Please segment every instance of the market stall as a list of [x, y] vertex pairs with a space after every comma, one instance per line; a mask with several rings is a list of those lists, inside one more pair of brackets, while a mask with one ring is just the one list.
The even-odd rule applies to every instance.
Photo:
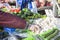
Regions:
[[[1, 6], [3, 7], [0, 7], [1, 8], [0, 11], [0, 33], [1, 37], [0, 35], [0, 40], [60, 40], [60, 31], [59, 29], [60, 25], [59, 27], [56, 25], [60, 23], [56, 23], [59, 21], [57, 21], [58, 19], [57, 18], [59, 14], [58, 10], [59, 11], [60, 10], [58, 2], [56, 0], [52, 0], [50, 3], [50, 1], [44, 0], [15, 0], [12, 2], [8, 1], [8, 2], [3, 1], [2, 3], [0, 0], [0, 4], [1, 3], [3, 4]], [[53, 2], [53, 4], [51, 3], [52, 2]]]

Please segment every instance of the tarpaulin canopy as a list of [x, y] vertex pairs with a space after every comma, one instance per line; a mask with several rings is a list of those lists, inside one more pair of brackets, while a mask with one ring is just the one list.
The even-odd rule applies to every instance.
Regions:
[[26, 22], [23, 18], [22, 20], [21, 18], [16, 16], [9, 13], [7, 13], [0, 11], [0, 25], [4, 27], [5, 26], [6, 26], [14, 28], [25, 28], [26, 24]]

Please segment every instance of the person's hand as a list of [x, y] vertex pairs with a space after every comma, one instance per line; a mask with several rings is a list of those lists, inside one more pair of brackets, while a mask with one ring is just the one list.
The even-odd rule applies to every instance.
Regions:
[[[37, 34], [40, 33], [40, 29], [41, 30], [39, 26], [37, 25], [31, 25], [31, 27], [30, 25], [28, 29]], [[32, 28], [33, 28], [33, 29], [32, 30]]]

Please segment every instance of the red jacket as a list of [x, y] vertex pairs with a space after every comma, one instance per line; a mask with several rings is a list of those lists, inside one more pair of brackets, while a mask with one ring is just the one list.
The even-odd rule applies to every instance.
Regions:
[[1, 11], [0, 12], [0, 25], [4, 27], [5, 26], [11, 27], [14, 28], [25, 28], [26, 26], [26, 21], [25, 20], [18, 17], [9, 13], [5, 13]]

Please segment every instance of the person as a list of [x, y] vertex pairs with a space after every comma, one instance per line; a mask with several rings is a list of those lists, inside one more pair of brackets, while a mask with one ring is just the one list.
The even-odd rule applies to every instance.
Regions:
[[38, 8], [41, 7], [48, 6], [52, 6], [51, 3], [46, 0], [35, 0], [36, 4]]
[[14, 9], [9, 5], [8, 1], [9, 3], [9, 0], [0, 0], [0, 6], [1, 4], [0, 8], [5, 8], [10, 10]]
[[[52, 6], [52, 4], [46, 0], [35, 0], [37, 8], [43, 8], [45, 6]], [[45, 10], [39, 10], [37, 11], [43, 15], [45, 15], [45, 13], [46, 15]]]
[[4, 7], [2, 3], [1, 4], [1, 0], [0, 1], [0, 8], [3, 8]]

